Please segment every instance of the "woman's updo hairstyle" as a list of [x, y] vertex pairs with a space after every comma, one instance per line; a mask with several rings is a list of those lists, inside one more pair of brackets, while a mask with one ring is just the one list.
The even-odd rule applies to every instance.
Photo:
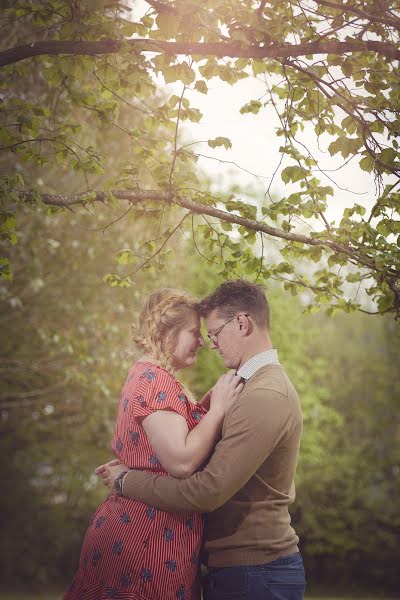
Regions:
[[194, 311], [197, 312], [198, 302], [189, 294], [172, 288], [165, 288], [151, 294], [146, 301], [139, 317], [138, 326], [132, 326], [133, 340], [137, 348], [144, 353], [149, 354], [160, 362], [161, 366], [174, 373], [173, 362], [173, 355], [179, 332], [184, 326], [188, 324]]

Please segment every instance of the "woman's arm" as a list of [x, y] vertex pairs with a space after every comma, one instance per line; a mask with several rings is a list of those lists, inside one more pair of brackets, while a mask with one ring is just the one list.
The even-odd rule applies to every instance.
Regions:
[[184, 478], [188, 477], [197, 470], [206, 459], [220, 437], [222, 422], [226, 412], [243, 388], [243, 384], [239, 384], [240, 378], [231, 371], [220, 378], [213, 388], [209, 410], [199, 423], [189, 432], [186, 420], [180, 415], [172, 411], [164, 410], [157, 410], [143, 419], [142, 426], [158, 459], [166, 471], [175, 477]]

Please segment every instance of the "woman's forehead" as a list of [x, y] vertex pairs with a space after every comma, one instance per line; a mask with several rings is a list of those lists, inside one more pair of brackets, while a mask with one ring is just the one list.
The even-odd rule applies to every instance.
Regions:
[[199, 327], [200, 325], [200, 318], [197, 312], [198, 311], [193, 310], [190, 315], [188, 321], [188, 326], [190, 327], [194, 326], [195, 327]]

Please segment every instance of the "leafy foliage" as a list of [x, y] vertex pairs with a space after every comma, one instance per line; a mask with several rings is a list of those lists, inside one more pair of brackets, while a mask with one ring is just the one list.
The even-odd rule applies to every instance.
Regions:
[[[108, 229], [109, 207], [101, 207], [93, 214], [82, 210], [71, 216], [68, 212], [45, 215], [46, 206], [32, 214], [28, 207], [20, 212], [20, 242], [12, 247], [10, 257], [15, 270], [13, 285], [4, 280], [0, 287], [2, 342], [0, 361], [0, 444], [3, 476], [8, 492], [1, 497], [1, 577], [3, 583], [42, 587], [70, 577], [76, 567], [83, 535], [92, 512], [105, 493], [92, 479], [93, 467], [110, 457], [109, 447], [120, 390], [132, 356], [129, 329], [146, 294], [158, 286], [173, 285], [203, 297], [221, 282], [214, 265], [193, 254], [189, 262], [192, 240], [175, 242], [174, 266], [163, 273], [141, 268], [132, 278], [134, 286], [110, 286], [102, 281], [104, 272], [114, 267], [113, 256], [124, 257], [114, 274], [122, 278], [126, 267], [132, 268], [131, 254], [124, 249], [132, 237], [138, 245], [147, 243], [149, 232], [141, 221], [121, 219]], [[399, 340], [398, 328], [389, 316], [371, 321], [366, 315], [303, 315], [299, 302], [270, 281], [267, 292], [272, 311], [272, 336], [281, 360], [301, 395], [305, 421], [297, 483], [297, 502], [292, 512], [294, 525], [301, 537], [301, 549], [306, 561], [309, 582], [335, 586], [339, 580], [350, 585], [356, 572], [366, 584], [382, 589], [396, 589], [398, 538], [397, 490], [399, 474], [396, 414], [399, 394], [397, 373]], [[224, 369], [216, 354], [204, 348], [194, 369], [184, 374], [186, 384], [196, 398], [201, 397]], [[380, 542], [379, 557], [369, 542], [372, 537]], [[198, 250], [204, 253], [207, 240], [197, 239]]]
[[[69, 206], [87, 201], [57, 186], [54, 192], [46, 183], [41, 187], [29, 178], [26, 165], [81, 174], [80, 191], [90, 190], [94, 202], [105, 198], [93, 191], [93, 184], [103, 173], [102, 186], [113, 197], [127, 198], [127, 191], [139, 193], [141, 210], [153, 202], [182, 205], [190, 212], [217, 218], [226, 232], [230, 223], [237, 223], [243, 240], [254, 241], [255, 231], [269, 243], [272, 238], [280, 239], [286, 285], [293, 294], [307, 287], [316, 306], [330, 301], [331, 310], [371, 309], [357, 299], [360, 285], [374, 301], [378, 311], [399, 313], [399, 195], [397, 189], [400, 159], [397, 137], [399, 129], [398, 51], [399, 11], [391, 4], [357, 0], [347, 5], [324, 1], [313, 4], [302, 0], [268, 1], [236, 0], [228, 2], [177, 0], [173, 2], [147, 2], [148, 11], [140, 13], [117, 1], [109, 5], [100, 0], [30, 2], [20, 1], [9, 4], [2, 16], [4, 35], [0, 59], [3, 66], [1, 148], [6, 167], [2, 181], [1, 240], [15, 243], [15, 212], [18, 205], [42, 203]], [[231, 84], [253, 75], [266, 83], [264, 99], [250, 99], [239, 112], [260, 114], [271, 106], [279, 117], [276, 135], [281, 137], [281, 179], [291, 192], [275, 202], [267, 188], [259, 212], [240, 223], [222, 197], [203, 189], [196, 166], [197, 156], [192, 144], [181, 144], [179, 133], [183, 122], [199, 122], [203, 116], [187, 96], [192, 88], [206, 95], [210, 78], [216, 77]], [[375, 173], [377, 190], [369, 215], [356, 205], [345, 212], [340, 223], [329, 223], [325, 215], [333, 190], [314, 175], [319, 168], [311, 150], [303, 145], [300, 134], [306, 128], [326, 143], [330, 154], [358, 164], [362, 170]], [[105, 132], [116, 128], [128, 140], [132, 151], [112, 177], [107, 169], [107, 149], [99, 146]], [[154, 99], [157, 79], [180, 84], [180, 94]], [[230, 139], [217, 135], [208, 145], [230, 149]], [[2, 276], [12, 278], [7, 256], [0, 262]], [[133, 123], [121, 122], [121, 108], [129, 109]], [[235, 193], [235, 200], [249, 205], [248, 195], [244, 191]], [[267, 264], [259, 271], [266, 279], [272, 272]], [[10, 152], [16, 166], [10, 176]], [[221, 272], [230, 272], [228, 257]], [[22, 177], [31, 193], [24, 193]], [[303, 235], [305, 221], [311, 233]], [[306, 272], [296, 266], [310, 264]], [[274, 267], [277, 278], [281, 269]]]

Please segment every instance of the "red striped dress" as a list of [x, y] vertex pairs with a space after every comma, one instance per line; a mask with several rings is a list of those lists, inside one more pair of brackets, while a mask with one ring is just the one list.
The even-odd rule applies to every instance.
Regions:
[[[64, 596], [64, 600], [100, 600], [111, 598], [127, 600], [191, 600], [196, 597], [196, 583], [199, 554], [203, 531], [203, 517], [197, 513], [169, 513], [130, 499], [111, 494], [101, 505], [95, 514], [87, 531], [81, 552], [79, 568], [70, 587]], [[203, 407], [189, 403], [180, 383], [162, 368], [151, 363], [138, 362], [132, 366], [121, 394], [112, 447], [115, 456], [131, 468], [141, 469], [162, 475], [168, 475], [159, 462], [142, 428], [142, 420], [152, 412], [162, 409], [172, 410], [185, 417], [190, 431], [206, 413]]]

